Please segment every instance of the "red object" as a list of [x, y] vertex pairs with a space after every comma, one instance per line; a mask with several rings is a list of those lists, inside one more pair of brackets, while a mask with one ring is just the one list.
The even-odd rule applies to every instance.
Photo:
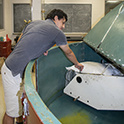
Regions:
[[1, 42], [0, 40], [0, 57], [4, 57], [7, 58], [11, 52], [11, 40], [10, 39], [7, 41]]
[[8, 36], [8, 34], [6, 34], [6, 41], [11, 41]]

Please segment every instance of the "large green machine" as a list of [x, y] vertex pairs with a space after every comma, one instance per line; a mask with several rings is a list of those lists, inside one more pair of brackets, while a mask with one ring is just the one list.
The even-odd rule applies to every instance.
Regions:
[[[39, 121], [36, 123], [53, 124], [61, 124], [59, 123], [66, 124], [124, 124], [124, 111], [106, 110], [97, 110], [77, 100], [76, 101], [71, 97], [63, 93], [63, 89], [65, 88], [66, 75], [67, 71], [65, 67], [72, 66], [72, 63], [67, 59], [62, 51], [57, 47], [53, 47], [49, 52], [48, 56], [40, 56], [37, 60], [31, 61], [28, 65], [26, 69], [25, 76], [25, 89], [29, 104], [29, 113], [28, 120], [29, 124], [34, 124], [35, 117]], [[123, 52], [124, 44], [123, 46], [124, 30], [124, 22], [123, 24], [124, 16], [124, 10], [123, 6], [124, 2], [123, 2], [114, 9], [114, 10], [109, 13], [89, 32], [87, 36], [83, 40], [85, 41], [74, 43], [69, 45], [74, 52], [79, 62], [83, 62], [88, 61], [101, 63], [101, 61], [108, 62], [112, 64], [119, 69], [123, 74], [124, 68], [124, 61]], [[36, 91], [33, 84], [32, 75], [32, 69], [34, 62], [36, 65]], [[98, 99], [95, 100], [98, 101]]]

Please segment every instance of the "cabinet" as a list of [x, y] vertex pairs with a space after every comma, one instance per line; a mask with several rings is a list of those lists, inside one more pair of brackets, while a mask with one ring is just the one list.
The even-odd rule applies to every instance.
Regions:
[[4, 57], [7, 58], [11, 52], [11, 40], [3, 42], [0, 41], [0, 57]]

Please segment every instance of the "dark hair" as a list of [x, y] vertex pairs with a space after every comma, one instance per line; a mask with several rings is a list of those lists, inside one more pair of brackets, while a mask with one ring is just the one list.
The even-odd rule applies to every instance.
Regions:
[[59, 20], [63, 18], [64, 16], [67, 22], [68, 18], [67, 20], [67, 14], [62, 11], [63, 10], [57, 9], [53, 9], [46, 17], [45, 19], [50, 19], [54, 20], [54, 17], [57, 16], [58, 16], [58, 18]]

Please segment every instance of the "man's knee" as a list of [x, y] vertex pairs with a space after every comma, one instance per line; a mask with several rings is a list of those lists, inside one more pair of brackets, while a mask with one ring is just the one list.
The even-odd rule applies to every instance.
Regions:
[[5, 113], [5, 114], [3, 118], [3, 122], [1, 123], [6, 124], [13, 124], [14, 122], [14, 118], [9, 116]]

